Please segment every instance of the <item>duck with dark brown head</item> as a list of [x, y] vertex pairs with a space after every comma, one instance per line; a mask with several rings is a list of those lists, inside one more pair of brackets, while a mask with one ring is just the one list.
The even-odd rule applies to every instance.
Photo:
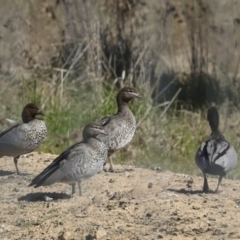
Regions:
[[215, 192], [217, 192], [222, 179], [225, 175], [236, 167], [237, 163], [237, 154], [233, 146], [227, 141], [226, 141], [224, 137], [219, 130], [219, 115], [217, 109], [214, 107], [210, 107], [208, 110], [207, 119], [209, 123], [212, 132], [208, 140], [202, 143], [197, 152], [195, 157], [195, 161], [197, 165], [203, 173], [204, 177], [203, 192], [208, 192], [209, 190], [208, 182], [205, 174], [217, 175], [219, 176], [217, 188], [216, 188]]
[[0, 158], [4, 156], [10, 156], [14, 158], [14, 162], [17, 174], [21, 174], [18, 167], [18, 160], [21, 155], [31, 152], [40, 146], [40, 145], [47, 136], [47, 129], [45, 124], [42, 119], [37, 119], [38, 115], [43, 115], [42, 111], [38, 107], [35, 103], [29, 103], [23, 108], [22, 115], [22, 119], [23, 123], [18, 123], [12, 126], [4, 131], [0, 133]]
[[112, 161], [110, 157], [114, 152], [120, 149], [125, 147], [126, 145], [130, 143], [135, 133], [136, 127], [136, 121], [134, 116], [132, 112], [129, 107], [129, 103], [132, 99], [137, 98], [141, 98], [141, 96], [135, 88], [131, 87], [124, 87], [118, 92], [116, 100], [117, 100], [117, 104], [118, 110], [116, 114], [109, 116], [107, 116], [100, 120], [100, 123], [103, 127], [107, 134], [107, 136], [101, 136], [101, 138], [106, 144], [108, 148], [108, 156], [110, 159], [110, 167], [109, 171], [117, 172], [113, 167]]

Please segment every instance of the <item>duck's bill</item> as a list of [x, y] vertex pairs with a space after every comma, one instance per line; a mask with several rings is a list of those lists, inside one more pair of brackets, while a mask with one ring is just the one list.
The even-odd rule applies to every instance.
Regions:
[[40, 109], [37, 113], [37, 115], [45, 116], [41, 110]]

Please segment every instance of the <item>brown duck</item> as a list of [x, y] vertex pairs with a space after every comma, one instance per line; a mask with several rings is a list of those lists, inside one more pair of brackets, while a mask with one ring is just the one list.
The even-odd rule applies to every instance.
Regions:
[[[116, 100], [117, 100], [117, 104], [118, 110], [116, 114], [109, 116], [107, 116], [100, 120], [100, 124], [102, 125], [104, 129], [107, 134], [106, 136], [100, 136], [100, 138], [106, 145], [108, 149], [108, 158], [116, 151], [124, 147], [131, 142], [135, 132], [136, 128], [136, 121], [134, 116], [132, 112], [129, 107], [129, 102], [134, 98], [141, 98], [141, 96], [134, 87], [124, 87], [118, 92]], [[110, 167], [109, 171], [114, 172], [112, 161], [110, 157]]]

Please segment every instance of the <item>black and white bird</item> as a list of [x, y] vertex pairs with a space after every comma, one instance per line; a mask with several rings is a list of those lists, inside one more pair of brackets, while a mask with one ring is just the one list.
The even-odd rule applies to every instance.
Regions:
[[79, 195], [82, 196], [81, 183], [84, 180], [91, 177], [97, 173], [102, 167], [107, 157], [107, 147], [99, 138], [100, 135], [106, 135], [106, 134], [102, 126], [96, 123], [89, 123], [83, 130], [83, 140], [80, 142], [75, 144], [69, 148], [61, 154], [46, 168], [37, 176], [33, 179], [29, 186], [33, 186], [36, 188], [40, 186], [48, 186], [58, 182], [62, 183], [66, 183], [72, 185], [72, 194], [76, 193], [75, 192], [75, 186], [76, 182], [78, 183]]
[[137, 98], [141, 98], [141, 96], [135, 88], [131, 87], [124, 87], [118, 92], [116, 100], [117, 100], [117, 104], [118, 110], [116, 114], [109, 116], [107, 116], [100, 120], [100, 124], [104, 129], [107, 134], [106, 136], [100, 136], [100, 139], [105, 142], [108, 148], [108, 156], [110, 159], [110, 171], [115, 172], [113, 167], [112, 160], [110, 157], [114, 152], [125, 147], [126, 145], [130, 143], [135, 133], [136, 127], [136, 122], [135, 117], [129, 107], [129, 103], [132, 99]]
[[0, 158], [4, 156], [9, 156], [14, 158], [14, 162], [17, 174], [21, 175], [21, 173], [18, 167], [18, 160], [21, 155], [31, 152], [40, 146], [40, 145], [47, 136], [47, 127], [42, 119], [37, 119], [37, 115], [43, 115], [42, 111], [38, 107], [35, 103], [29, 103], [23, 108], [22, 115], [22, 123], [17, 123], [12, 126], [4, 131], [0, 133]]
[[226, 141], [224, 137], [219, 130], [219, 115], [217, 109], [214, 107], [210, 107], [208, 110], [207, 119], [209, 123], [212, 132], [208, 140], [202, 143], [197, 152], [195, 157], [195, 161], [197, 165], [201, 170], [203, 172], [204, 180], [203, 188], [203, 192], [208, 192], [209, 190], [208, 182], [205, 174], [218, 175], [219, 177], [217, 187], [215, 192], [217, 192], [222, 179], [225, 175], [236, 167], [238, 159], [237, 158], [237, 154], [233, 146], [227, 141]]

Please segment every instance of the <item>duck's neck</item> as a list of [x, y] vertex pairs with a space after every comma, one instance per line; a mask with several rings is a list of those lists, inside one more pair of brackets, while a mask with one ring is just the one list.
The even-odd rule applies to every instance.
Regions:
[[118, 102], [118, 113], [122, 112], [129, 111], [129, 107], [128, 103], [122, 102], [120, 105]]
[[213, 128], [211, 125], [211, 130], [212, 132], [210, 136], [215, 138], [216, 139], [222, 140], [223, 139], [224, 140], [225, 139], [221, 132], [219, 131], [218, 127]]
[[31, 116], [23, 115], [22, 118], [23, 123], [28, 123], [33, 120], [35, 119], [31, 117], [33, 116]]
[[122, 97], [118, 96], [117, 99], [118, 113], [126, 111], [130, 110], [129, 109], [129, 104], [128, 106], [129, 101], [128, 100], [124, 100], [120, 98]]
[[89, 139], [91, 139], [91, 137], [88, 133], [88, 132], [83, 131], [83, 140], [84, 142], [88, 142]]
[[208, 115], [209, 126], [210, 126], [212, 133], [218, 135], [220, 133], [219, 128], [219, 117], [218, 112], [212, 111], [210, 111], [210, 113]]
[[211, 126], [211, 130], [213, 134], [219, 134], [220, 132], [218, 128], [218, 127], [215, 126]]

